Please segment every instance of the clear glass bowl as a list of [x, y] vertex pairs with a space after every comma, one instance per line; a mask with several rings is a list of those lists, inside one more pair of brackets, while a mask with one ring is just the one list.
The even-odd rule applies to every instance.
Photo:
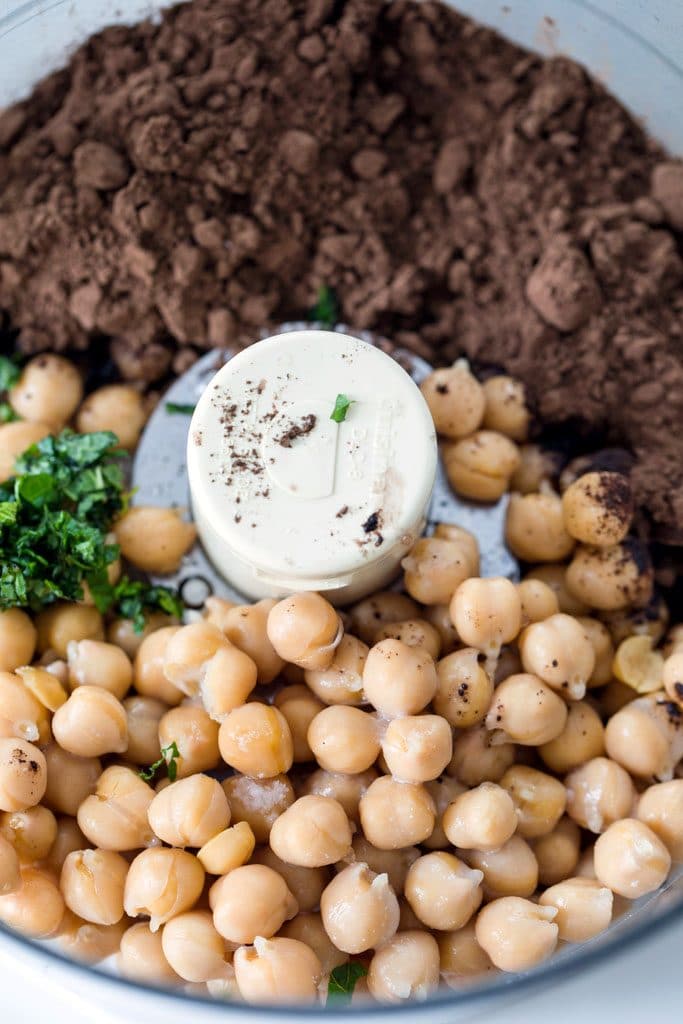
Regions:
[[[604, 959], [614, 957], [636, 942], [641, 942], [683, 918], [683, 872], [679, 869], [661, 890], [634, 903], [604, 934], [578, 947], [564, 946], [549, 963], [522, 975], [504, 975], [454, 991], [445, 989], [423, 1004], [346, 1009], [257, 1007], [210, 1001], [186, 994], [144, 986], [116, 977], [105, 969], [87, 967], [70, 961], [46, 945], [32, 942], [0, 927], [0, 955], [21, 968], [52, 978], [92, 1001], [92, 1006], [117, 1008], [120, 1013], [137, 1014], [149, 1024], [195, 1021], [239, 1020], [313, 1020], [332, 1017], [375, 1022], [391, 1017], [456, 1021], [541, 985], [550, 985]], [[683, 153], [683, 120], [680, 116], [680, 98], [683, 93], [683, 5], [666, 0], [592, 0], [510, 0], [504, 5], [497, 0], [456, 0], [454, 7], [495, 27], [518, 43], [547, 54], [561, 52], [581, 62], [608, 86], [672, 153]], [[162, 0], [29, 0], [23, 3], [0, 0], [0, 107], [26, 95], [35, 81], [65, 62], [71, 50], [93, 32], [115, 22], [131, 23], [155, 14], [167, 4]]]

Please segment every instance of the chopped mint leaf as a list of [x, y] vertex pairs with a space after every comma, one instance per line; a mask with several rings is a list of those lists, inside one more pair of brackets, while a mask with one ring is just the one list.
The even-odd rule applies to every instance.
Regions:
[[350, 399], [344, 394], [339, 393], [336, 397], [334, 408], [329, 418], [338, 423], [343, 422], [346, 418], [347, 413], [354, 400]]

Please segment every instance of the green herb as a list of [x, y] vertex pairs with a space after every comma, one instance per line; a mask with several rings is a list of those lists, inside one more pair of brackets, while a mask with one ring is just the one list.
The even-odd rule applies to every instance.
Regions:
[[20, 420], [20, 417], [15, 412], [8, 402], [0, 402], [0, 423], [6, 423]]
[[333, 969], [329, 978], [327, 998], [327, 1004], [342, 1005], [349, 1004], [357, 982], [368, 973], [366, 967], [358, 961], [350, 961]]
[[8, 391], [16, 385], [21, 375], [21, 369], [14, 360], [4, 355], [0, 355], [0, 392], [4, 392]]
[[165, 402], [165, 411], [170, 414], [176, 414], [192, 416], [196, 407], [195, 405], [170, 402]]
[[346, 418], [347, 413], [354, 400], [350, 399], [344, 394], [339, 393], [336, 397], [334, 408], [330, 416], [330, 419], [338, 423], [343, 422]]
[[115, 607], [121, 617], [132, 620], [134, 631], [139, 633], [143, 631], [145, 624], [145, 613], [154, 609], [178, 618], [182, 618], [183, 602], [177, 593], [164, 586], [154, 586], [142, 581], [129, 579], [125, 576], [113, 585], [106, 580], [90, 585], [90, 591], [96, 607], [103, 613]]
[[176, 741], [160, 749], [160, 758], [148, 768], [140, 770], [138, 774], [144, 781], [150, 781], [161, 768], [166, 767], [169, 780], [172, 782], [176, 781], [177, 775], [177, 760], [180, 756]]
[[328, 327], [333, 327], [339, 321], [339, 301], [333, 289], [326, 285], [322, 285], [319, 290], [316, 303], [309, 312], [308, 317], [309, 321], [321, 324]]

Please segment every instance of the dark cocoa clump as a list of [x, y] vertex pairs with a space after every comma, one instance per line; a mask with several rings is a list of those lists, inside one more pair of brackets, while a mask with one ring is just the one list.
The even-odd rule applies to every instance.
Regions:
[[664, 541], [683, 541], [683, 327], [683, 165], [665, 155], [603, 87], [567, 59], [541, 60], [435, 2], [408, 0], [197, 0], [166, 11], [157, 23], [107, 29], [77, 50], [66, 68], [41, 82], [28, 100], [0, 114], [0, 301], [23, 351], [92, 349], [99, 363], [110, 354], [123, 377], [154, 382], [189, 365], [202, 348], [248, 344], [264, 329], [309, 310], [323, 283], [338, 293], [341, 319], [356, 328], [370, 328], [442, 365], [465, 353], [479, 369], [501, 367], [523, 379], [540, 422], [573, 425], [633, 451], [632, 487]]

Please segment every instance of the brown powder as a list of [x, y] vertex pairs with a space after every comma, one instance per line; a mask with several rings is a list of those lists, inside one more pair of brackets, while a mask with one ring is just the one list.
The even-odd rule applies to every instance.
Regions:
[[110, 355], [122, 376], [152, 382], [188, 367], [200, 349], [252, 341], [261, 328], [302, 314], [325, 282], [338, 292], [344, 321], [358, 328], [372, 328], [439, 363], [467, 354], [479, 369], [502, 366], [525, 380], [538, 417], [593, 440], [626, 445], [635, 455], [632, 484], [664, 539], [683, 540], [683, 261], [683, 165], [666, 158], [613, 98], [571, 61], [537, 59], [435, 2], [365, 0], [196, 0], [165, 13], [159, 23], [108, 29], [77, 50], [68, 67], [42, 82], [29, 100], [0, 116], [0, 301], [24, 351], [90, 349], [99, 364]]

